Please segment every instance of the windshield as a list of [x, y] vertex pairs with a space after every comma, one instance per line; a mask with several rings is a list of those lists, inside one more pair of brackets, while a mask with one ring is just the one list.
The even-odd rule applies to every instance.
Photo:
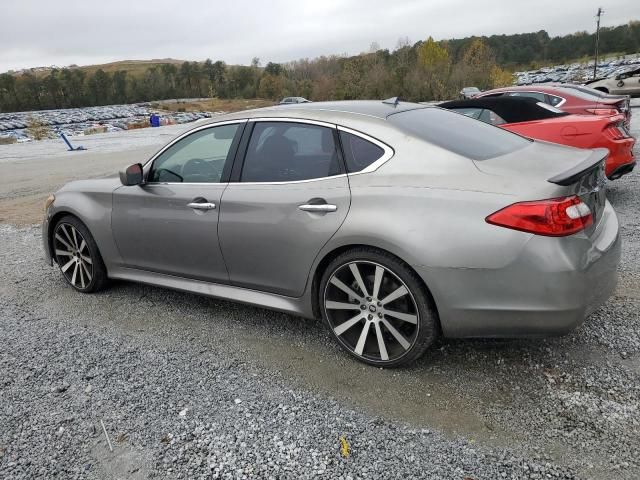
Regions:
[[432, 107], [405, 111], [390, 115], [387, 119], [390, 123], [407, 132], [440, 147], [474, 160], [484, 160], [507, 154], [529, 145], [531, 141], [505, 130], [453, 112], [438, 108]]

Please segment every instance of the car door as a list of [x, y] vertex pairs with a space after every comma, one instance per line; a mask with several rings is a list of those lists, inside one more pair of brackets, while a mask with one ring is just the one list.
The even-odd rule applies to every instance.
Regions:
[[140, 186], [122, 186], [113, 193], [112, 233], [126, 267], [215, 282], [228, 282], [229, 278], [219, 245], [218, 232], [219, 207], [222, 194], [227, 184], [234, 157], [246, 120], [198, 128], [184, 135], [161, 151], [154, 159], [145, 166], [145, 182]]
[[640, 70], [635, 72], [630, 72], [627, 74], [622, 74], [620, 79], [616, 81], [616, 90], [612, 92], [616, 94], [631, 95], [636, 95], [640, 94]]
[[302, 296], [313, 261], [318, 253], [344, 221], [350, 206], [350, 191], [339, 146], [335, 125], [302, 120], [261, 119], [249, 122], [242, 143], [244, 151], [243, 162], [234, 168], [232, 180], [222, 196], [219, 231], [221, 246], [232, 284], [292, 296]]

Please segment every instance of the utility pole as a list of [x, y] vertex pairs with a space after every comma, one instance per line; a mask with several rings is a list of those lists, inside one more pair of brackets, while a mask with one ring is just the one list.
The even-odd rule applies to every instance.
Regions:
[[595, 58], [593, 75], [593, 79], [596, 79], [598, 61], [599, 45], [599, 34], [601, 15], [604, 14], [604, 10], [600, 7], [599, 7], [596, 15], [597, 19], [596, 41], [595, 46]]

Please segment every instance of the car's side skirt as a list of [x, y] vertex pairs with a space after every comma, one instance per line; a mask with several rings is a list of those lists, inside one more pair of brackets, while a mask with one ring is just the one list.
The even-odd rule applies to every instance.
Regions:
[[305, 296], [298, 298], [279, 295], [267, 292], [263, 292], [230, 285], [219, 284], [136, 269], [123, 267], [109, 269], [109, 278], [136, 282], [173, 289], [257, 306], [307, 318], [313, 318], [311, 307]]

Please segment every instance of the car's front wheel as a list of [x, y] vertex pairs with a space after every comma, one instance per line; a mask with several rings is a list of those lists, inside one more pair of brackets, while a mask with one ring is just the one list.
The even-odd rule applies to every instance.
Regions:
[[394, 367], [409, 363], [421, 357], [437, 336], [438, 332], [437, 315], [425, 288], [413, 270], [394, 256], [372, 249], [362, 248], [348, 251], [335, 258], [327, 267], [320, 282], [319, 299], [322, 315], [329, 330], [343, 348], [358, 359], [369, 364], [384, 367]]
[[103, 288], [107, 281], [106, 269], [94, 239], [85, 225], [76, 217], [70, 215], [62, 218], [57, 222], [54, 228], [52, 241], [55, 259], [67, 283], [80, 292], [87, 293], [95, 292]]

